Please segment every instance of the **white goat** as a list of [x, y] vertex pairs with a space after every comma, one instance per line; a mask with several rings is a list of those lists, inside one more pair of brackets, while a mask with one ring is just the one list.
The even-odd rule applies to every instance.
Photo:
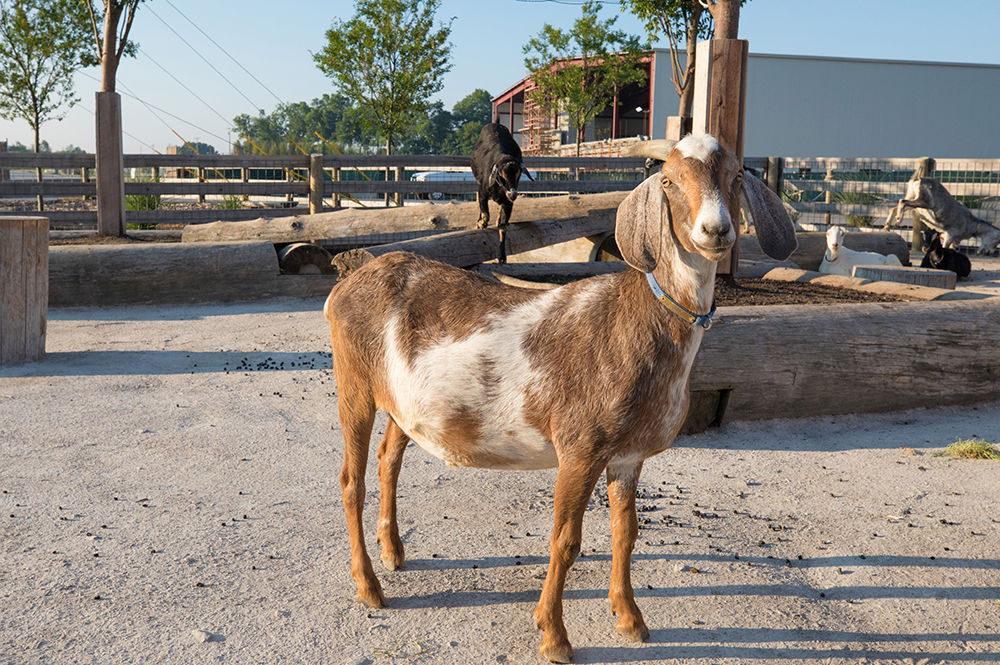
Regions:
[[898, 257], [894, 254], [885, 255], [874, 252], [852, 250], [842, 245], [846, 233], [842, 226], [831, 226], [826, 233], [827, 247], [818, 272], [839, 275], [852, 276], [853, 267], [859, 265], [888, 265], [901, 266], [902, 264]]
[[752, 176], [744, 178], [739, 162], [710, 135], [689, 136], [677, 143], [650, 141], [638, 144], [639, 154], [665, 160], [661, 171], [641, 183], [618, 208], [616, 236], [623, 257], [635, 270], [595, 277], [543, 292], [494, 283], [468, 272], [407, 253], [390, 253], [368, 263], [333, 289], [323, 310], [330, 324], [344, 445], [343, 498], [351, 546], [351, 569], [360, 602], [379, 608], [385, 600], [366, 549], [362, 526], [369, 439], [377, 408], [390, 415], [378, 452], [381, 504], [377, 533], [383, 563], [391, 570], [403, 565], [404, 555], [397, 525], [395, 491], [403, 453], [409, 438], [450, 465], [502, 469], [558, 468], [549, 567], [534, 619], [544, 634], [539, 652], [553, 662], [568, 662], [573, 653], [562, 619], [562, 593], [567, 572], [580, 550], [582, 517], [599, 475], [606, 470], [610, 503], [613, 552], [609, 597], [620, 635], [639, 642], [649, 634], [633, 596], [629, 561], [638, 529], [634, 496], [643, 460], [670, 447], [683, 421], [689, 404], [688, 376], [703, 334], [711, 323], [716, 264], [733, 245], [741, 185], [765, 252], [785, 259], [796, 246], [793, 229], [777, 197]]

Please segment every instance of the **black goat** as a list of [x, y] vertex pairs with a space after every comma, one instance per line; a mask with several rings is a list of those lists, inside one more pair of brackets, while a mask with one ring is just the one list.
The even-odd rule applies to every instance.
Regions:
[[967, 278], [971, 271], [971, 263], [969, 258], [957, 250], [943, 247], [941, 241], [941, 234], [932, 229], [924, 228], [923, 233], [925, 246], [927, 250], [919, 267], [949, 270], [956, 273], [959, 279]]
[[506, 262], [506, 228], [510, 219], [513, 202], [518, 194], [517, 189], [522, 172], [531, 180], [532, 176], [522, 167], [522, 154], [520, 148], [507, 128], [499, 123], [490, 123], [483, 127], [471, 154], [471, 168], [478, 184], [478, 200], [480, 209], [479, 228], [486, 228], [490, 219], [488, 202], [491, 198], [501, 209], [498, 225], [500, 234], [499, 259], [501, 263]]

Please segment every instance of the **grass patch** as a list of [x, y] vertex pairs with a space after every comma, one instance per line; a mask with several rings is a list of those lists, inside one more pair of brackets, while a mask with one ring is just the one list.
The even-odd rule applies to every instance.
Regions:
[[239, 209], [243, 208], [243, 196], [236, 194], [224, 196], [219, 205], [220, 209]]
[[951, 444], [938, 454], [941, 456], [964, 459], [987, 459], [1000, 461], [1000, 450], [997, 450], [996, 445], [979, 439], [968, 439], [964, 440], [959, 440]]

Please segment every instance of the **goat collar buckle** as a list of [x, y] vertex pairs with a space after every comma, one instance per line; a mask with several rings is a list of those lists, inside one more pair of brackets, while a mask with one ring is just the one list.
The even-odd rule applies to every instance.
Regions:
[[693, 326], [700, 327], [707, 331], [712, 327], [716, 312], [716, 305], [714, 300], [709, 312], [705, 314], [697, 314], [689, 310], [672, 298], [660, 287], [652, 273], [645, 273], [647, 281], [654, 295], [661, 304], [669, 311], [673, 313]]

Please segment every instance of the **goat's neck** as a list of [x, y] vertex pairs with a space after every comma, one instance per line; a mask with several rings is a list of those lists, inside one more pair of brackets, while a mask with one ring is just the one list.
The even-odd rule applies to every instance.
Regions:
[[697, 314], [705, 314], [710, 310], [713, 302], [717, 262], [705, 258], [700, 255], [688, 252], [675, 243], [664, 244], [653, 275], [663, 290], [684, 307]]

